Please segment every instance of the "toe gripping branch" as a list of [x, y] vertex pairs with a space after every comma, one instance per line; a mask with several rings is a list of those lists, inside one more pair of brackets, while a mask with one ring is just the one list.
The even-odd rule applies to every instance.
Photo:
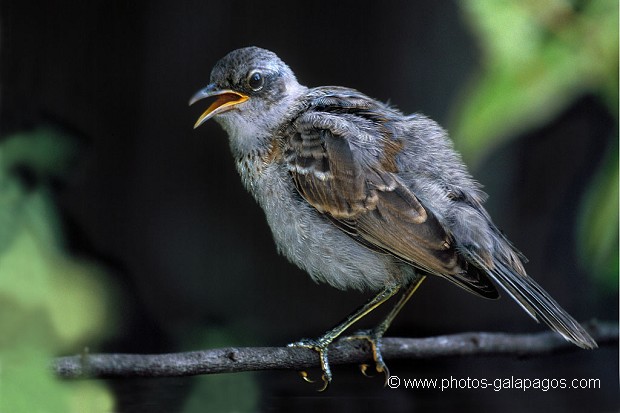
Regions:
[[[378, 373], [383, 373], [385, 377], [384, 386], [386, 385], [390, 376], [389, 370], [383, 359], [381, 351], [382, 349], [382, 344], [381, 342], [382, 334], [375, 329], [371, 330], [362, 330], [350, 336], [343, 338], [343, 340], [362, 340], [366, 341], [370, 344], [373, 358], [375, 365], [375, 371]], [[363, 363], [359, 365], [360, 372], [365, 376], [370, 378], [376, 376], [373, 374], [369, 374], [370, 365], [367, 363]]]
[[[333, 340], [329, 341], [325, 340], [325, 336], [318, 339], [302, 339], [301, 341], [289, 344], [288, 347], [297, 347], [308, 348], [315, 351], [319, 354], [320, 362], [322, 373], [321, 378], [323, 385], [317, 390], [320, 392], [325, 391], [328, 387], [332, 379], [331, 369], [328, 360], [328, 347]], [[303, 380], [309, 383], [315, 383], [316, 380], [311, 379], [306, 371], [298, 371]]]
[[[399, 291], [400, 286], [395, 284], [386, 287], [377, 295], [347, 317], [335, 327], [317, 339], [306, 339], [287, 345], [291, 347], [300, 347], [312, 349], [319, 354], [323, 385], [318, 391], [325, 391], [331, 382], [332, 376], [328, 358], [328, 348], [330, 344], [352, 325], [393, 296]], [[365, 340], [370, 343], [376, 371], [385, 375], [385, 384], [387, 384], [390, 374], [381, 354], [381, 339], [396, 316], [424, 280], [426, 276], [422, 276], [408, 286], [398, 301], [381, 323], [372, 330], [365, 330], [345, 338], [347, 340]], [[369, 364], [360, 364], [360, 371], [367, 377], [372, 377], [368, 373]], [[300, 371], [299, 373], [304, 381], [314, 383], [306, 371]]]

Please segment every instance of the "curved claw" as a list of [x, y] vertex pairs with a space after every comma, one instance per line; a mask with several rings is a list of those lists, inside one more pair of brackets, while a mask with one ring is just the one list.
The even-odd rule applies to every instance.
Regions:
[[310, 383], [315, 383], [315, 380], [309, 378], [309, 374], [305, 371], [300, 371], [298, 372], [301, 377], [305, 382]]
[[365, 377], [372, 378], [374, 377], [374, 374], [368, 374], [367, 371], [369, 367], [369, 364], [364, 363], [359, 365], [359, 368], [361, 372]]
[[[321, 378], [323, 385], [316, 391], [321, 392], [325, 391], [328, 387], [331, 381], [325, 374], [321, 374]], [[305, 382], [312, 384], [316, 383], [317, 381], [310, 378], [308, 373], [306, 372], [308, 371], [299, 371], [298, 373]]]
[[[350, 336], [348, 336], [342, 339], [349, 340], [364, 340], [370, 343], [376, 372], [380, 373], [384, 373], [385, 377], [385, 384], [386, 386], [390, 376], [389, 370], [383, 360], [381, 352], [381, 336], [373, 331], [363, 331]], [[361, 372], [364, 376], [372, 378], [374, 375], [368, 373], [369, 365], [370, 364], [364, 363], [359, 366]]]
[[[390, 376], [391, 376], [389, 370], [385, 364], [383, 364], [382, 371], [384, 373], [385, 379], [384, 383], [384, 387], [387, 387]], [[378, 367], [377, 370], [379, 370]]]
[[[289, 344], [288, 347], [299, 347], [308, 348], [315, 351], [319, 354], [322, 373], [321, 379], [323, 382], [323, 386], [317, 390], [320, 392], [326, 391], [332, 379], [332, 375], [327, 356], [327, 348], [330, 342], [323, 343], [319, 340], [302, 340], [298, 342]], [[307, 371], [300, 371], [299, 373], [303, 380], [309, 383], [315, 383], [316, 381], [310, 378]]]
[[323, 385], [319, 390], [318, 388], [318, 392], [321, 392], [325, 391], [328, 387], [331, 381], [324, 373], [322, 376]]
[[[387, 386], [388, 381], [390, 376], [390, 372], [385, 363], [380, 362], [376, 362], [375, 367], [376, 372], [380, 373], [384, 373], [385, 379], [384, 386]], [[368, 371], [371, 365], [364, 363], [359, 365], [360, 370], [362, 374], [366, 377], [370, 378], [374, 378], [376, 376], [373, 374], [369, 374]]]

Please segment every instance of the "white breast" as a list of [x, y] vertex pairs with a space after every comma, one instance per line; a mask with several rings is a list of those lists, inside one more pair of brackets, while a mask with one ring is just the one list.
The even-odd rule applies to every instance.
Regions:
[[[279, 251], [292, 262], [309, 273], [315, 281], [325, 282], [337, 288], [344, 289], [352, 288], [378, 290], [394, 279], [402, 281], [403, 271], [410, 272], [400, 265], [396, 265], [393, 257], [375, 252], [358, 243], [338, 228], [318, 212], [299, 195], [285, 166], [277, 163], [259, 165], [247, 160], [237, 164], [247, 188], [254, 196], [264, 211]], [[253, 168], [260, 173], [252, 173], [245, 168]], [[247, 178], [253, 176], [257, 178]]]

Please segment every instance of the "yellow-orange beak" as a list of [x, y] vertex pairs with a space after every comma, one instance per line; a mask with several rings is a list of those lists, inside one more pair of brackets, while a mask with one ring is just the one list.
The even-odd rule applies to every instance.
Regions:
[[243, 94], [229, 89], [218, 90], [215, 84], [211, 84], [199, 91], [190, 99], [189, 104], [190, 106], [196, 102], [205, 98], [216, 96], [217, 98], [197, 120], [194, 125], [194, 129], [198, 127], [212, 117], [218, 114], [226, 111], [239, 104], [244, 102], [249, 99], [249, 96]]

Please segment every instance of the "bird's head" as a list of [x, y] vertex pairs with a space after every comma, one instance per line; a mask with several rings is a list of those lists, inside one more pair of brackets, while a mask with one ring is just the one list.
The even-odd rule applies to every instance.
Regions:
[[194, 129], [213, 117], [227, 132], [232, 140], [241, 140], [236, 144], [242, 144], [244, 140], [253, 139], [267, 136], [279, 126], [292, 103], [306, 89], [299, 84], [290, 68], [272, 52], [256, 47], [248, 47], [232, 51], [217, 62], [211, 73], [210, 84], [196, 93], [190, 100], [189, 105], [206, 98], [216, 98], [195, 122]]

